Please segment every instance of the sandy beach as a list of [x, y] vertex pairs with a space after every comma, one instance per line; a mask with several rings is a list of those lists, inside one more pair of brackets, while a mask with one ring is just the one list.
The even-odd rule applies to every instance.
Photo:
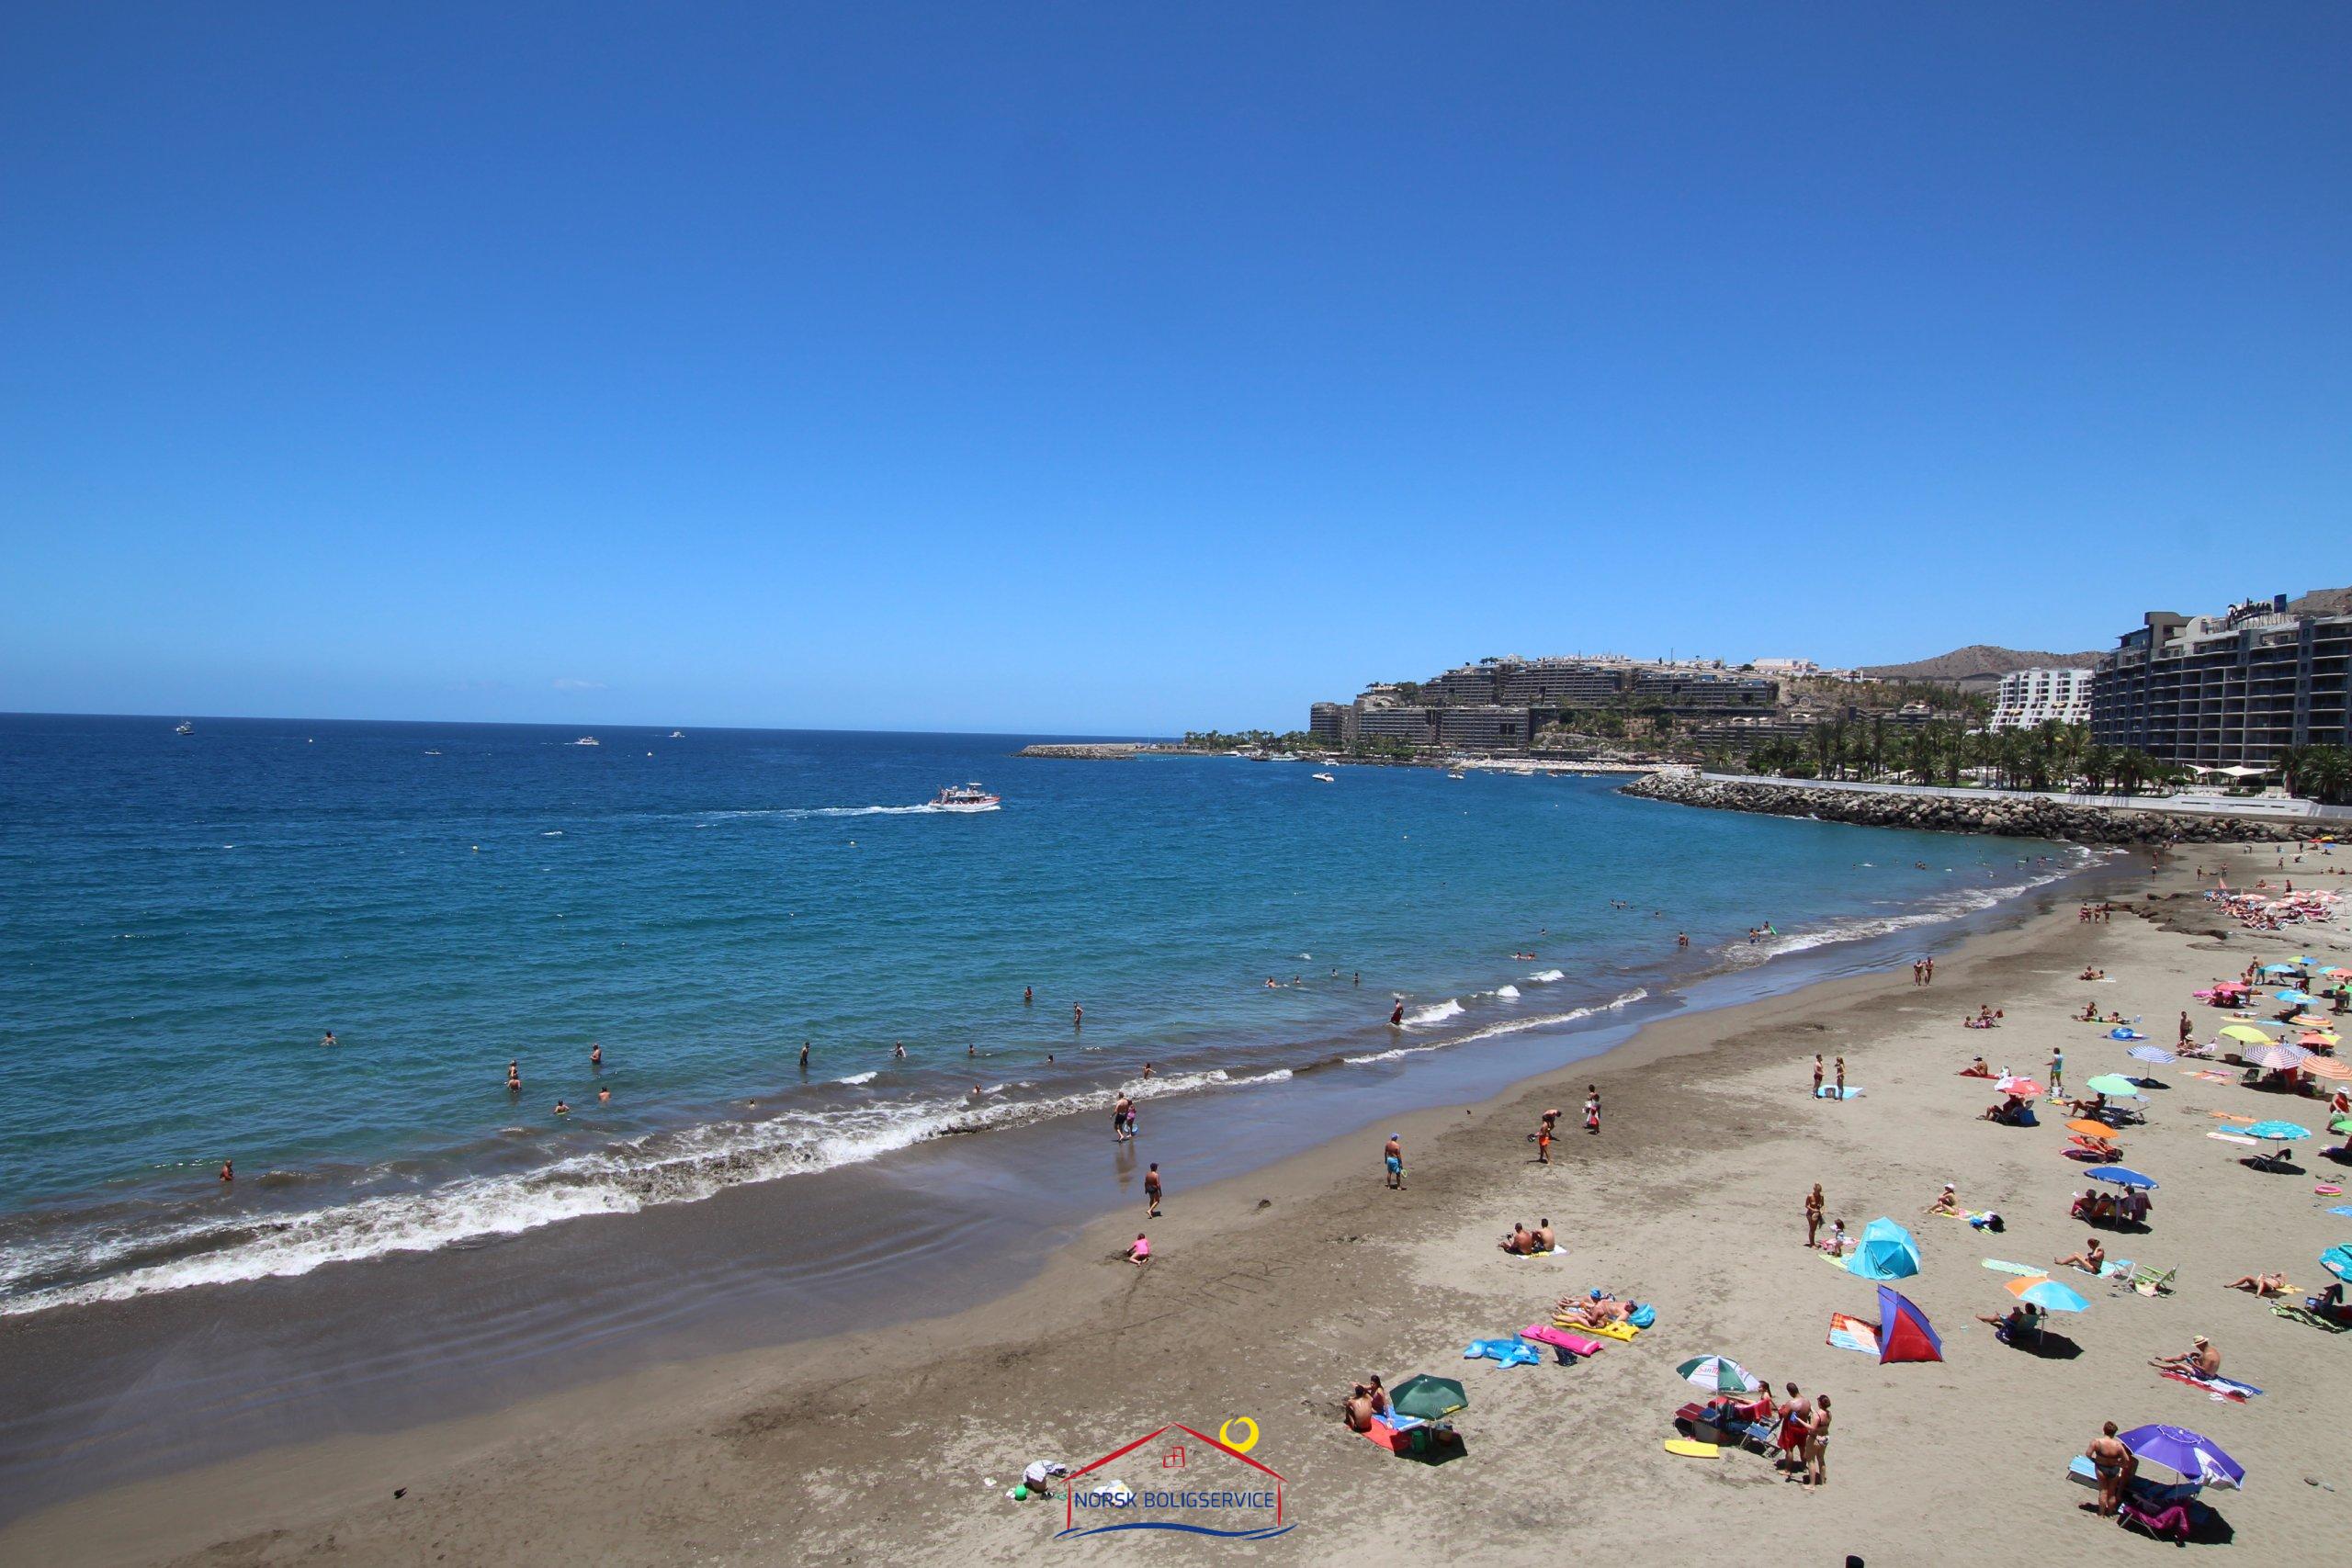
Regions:
[[[2168, 1046], [2185, 1007], [2206, 1039], [2223, 1019], [2188, 993], [2259, 958], [2352, 955], [2345, 920], [2256, 937], [2199, 897], [2198, 864], [2228, 863], [2233, 886], [2278, 875], [2278, 850], [2202, 847], [2146, 874], [2099, 924], [2058, 908], [1940, 954], [1931, 988], [1903, 969], [1652, 1024], [1612, 1052], [1477, 1105], [1433, 1108], [1352, 1132], [1264, 1170], [1207, 1185], [1173, 1157], [1166, 1215], [1103, 1219], [1012, 1292], [976, 1307], [943, 1298], [915, 1325], [586, 1380], [493, 1415], [392, 1433], [307, 1442], [85, 1496], [0, 1530], [0, 1561], [69, 1563], [897, 1561], [944, 1544], [981, 1562], [1023, 1559], [1060, 1529], [1062, 1506], [1004, 1497], [1028, 1460], [1085, 1463], [1173, 1420], [1205, 1431], [1247, 1416], [1262, 1434], [1251, 1456], [1282, 1472], [1292, 1532], [1273, 1542], [1222, 1543], [1112, 1535], [1061, 1545], [1087, 1561], [1141, 1548], [1392, 1562], [1437, 1541], [1473, 1562], [1555, 1561], [1565, 1551], [1667, 1563], [1732, 1542], [1805, 1562], [1944, 1562], [2007, 1552], [2115, 1562], [2166, 1550], [2093, 1517], [2064, 1470], [2105, 1420], [2193, 1427], [2245, 1464], [2247, 1488], [2206, 1494], [2243, 1547], [2269, 1561], [2322, 1561], [2352, 1524], [2352, 1472], [2326, 1435], [2352, 1391], [2352, 1341], [2283, 1319], [2223, 1280], [2270, 1269], [2313, 1292], [2329, 1282], [2316, 1257], [2352, 1234], [2313, 1186], [2332, 1177], [2324, 1107], [2130, 1062], [2105, 1028], [2070, 1020], [2088, 999]], [[2084, 1243], [2061, 1107], [2027, 1130], [1980, 1121], [1991, 1086], [1956, 1075], [1973, 1054], [2041, 1077], [2061, 1046], [2069, 1083], [2127, 1069], [2148, 1075], [2147, 1123], [2121, 1134], [2128, 1164], [2160, 1179], [2149, 1235], [2109, 1234], [2110, 1253], [2179, 1272], [2170, 1293], [2146, 1297], [2072, 1274], [2092, 1307], [2056, 1325], [2078, 1353], [2042, 1357], [2003, 1346], [1976, 1317], [2009, 1304], [1988, 1258], [2044, 1266]], [[1679, 1361], [1715, 1351], [1836, 1404], [1826, 1487], [1810, 1492], [1751, 1452], [1670, 1456]], [[1875, 1290], [1804, 1247], [1803, 1194], [1816, 1180], [1850, 1232], [1890, 1215], [1918, 1238], [1923, 1271], [1898, 1284], [1942, 1335], [1942, 1363], [1883, 1365], [1825, 1342], [1832, 1312], [1875, 1317]], [[1337, 1400], [1366, 1372], [1396, 1383], [1417, 1371], [1460, 1379], [1471, 1393], [1459, 1461], [1429, 1466], [1393, 1457], [1339, 1424]], [[1578, 1365], [1465, 1362], [1463, 1346], [1544, 1318], [1555, 1297], [1595, 1285], [1657, 1304], [1657, 1326]], [[2297, 1145], [2298, 1176], [2248, 1170], [2215, 1113], [2295, 1119], [2323, 1135]], [[2203, 1333], [2223, 1350], [2226, 1373], [2267, 1392], [2241, 1405], [2160, 1378], [2146, 1363]], [[1494, 1246], [1513, 1220], [1555, 1224], [1559, 1256], [1514, 1259]], [[1858, 1100], [1810, 1097], [1813, 1054], [1844, 1057]], [[1924, 1213], [1947, 1180], [1968, 1209], [1999, 1211], [2004, 1235]], [[1571, 1111], [1548, 1167], [1527, 1138], [1545, 1106]], [[1380, 1141], [1403, 1133], [1410, 1179], [1400, 1193], [1382, 1182]], [[2290, 868], [2299, 884], [2343, 887], [2341, 854]], [[1588, 1081], [1606, 1098], [1599, 1136], [1574, 1125]], [[1147, 1227], [1157, 1257], [1139, 1270], [1118, 1256]], [[1961, 1028], [1980, 1003], [2003, 1010], [1998, 1030]]]

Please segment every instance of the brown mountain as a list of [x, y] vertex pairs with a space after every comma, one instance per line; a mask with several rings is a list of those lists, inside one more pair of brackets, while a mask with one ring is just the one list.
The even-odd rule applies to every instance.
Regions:
[[2034, 668], [2091, 668], [2102, 655], [2097, 652], [2064, 653], [2017, 650], [1990, 645], [1972, 645], [1938, 657], [1905, 663], [1861, 667], [1861, 674], [1883, 679], [1941, 682], [1997, 676], [2012, 671]]

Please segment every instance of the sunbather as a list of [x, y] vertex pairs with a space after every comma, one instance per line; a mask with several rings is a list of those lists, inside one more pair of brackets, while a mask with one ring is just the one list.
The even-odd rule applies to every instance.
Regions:
[[1534, 1234], [1522, 1223], [1516, 1223], [1512, 1231], [1499, 1239], [1498, 1245], [1500, 1249], [1514, 1255], [1525, 1255], [1533, 1252], [1536, 1247]]
[[1973, 1057], [1969, 1066], [1962, 1075], [1990, 1078], [1993, 1075], [1984, 1057], [1980, 1055]]
[[2193, 1376], [2210, 1379], [2218, 1375], [2222, 1361], [2221, 1353], [2202, 1336], [2196, 1336], [2190, 1351], [2179, 1355], [2152, 1359], [2149, 1364], [2161, 1371], [2178, 1372]]
[[1358, 1382], [1342, 1403], [1342, 1421], [1351, 1430], [1361, 1433], [1369, 1431], [1373, 1424], [1374, 1407], [1365, 1386]]
[[2053, 1259], [2053, 1267], [2073, 1266], [2097, 1276], [2100, 1272], [2106, 1263], [2106, 1253], [2098, 1238], [2095, 1235], [2087, 1238], [2083, 1252]]
[[2013, 1343], [2031, 1338], [2041, 1330], [2041, 1310], [2030, 1303], [2019, 1302], [2003, 1315], [1977, 1314], [1977, 1320], [1996, 1327], [1997, 1334]]
[[2290, 1288], [2286, 1276], [2278, 1271], [2245, 1275], [2228, 1283], [2225, 1288], [2247, 1291], [2260, 1298], [2278, 1297], [2285, 1295]]
[[1932, 1215], [1958, 1216], [1963, 1213], [1957, 1197], [1955, 1184], [1948, 1182], [1943, 1185], [1939, 1196], [1925, 1212]]
[[1626, 1321], [1633, 1304], [1594, 1289], [1587, 1301], [1577, 1303], [1564, 1297], [1558, 1306], [1558, 1315], [1577, 1318], [1587, 1327], [1600, 1327]]

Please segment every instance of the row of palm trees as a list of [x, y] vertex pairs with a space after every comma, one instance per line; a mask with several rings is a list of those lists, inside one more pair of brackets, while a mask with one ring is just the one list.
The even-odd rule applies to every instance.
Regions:
[[[2035, 728], [1992, 733], [1972, 729], [1964, 720], [1951, 719], [1904, 725], [1875, 717], [1824, 722], [1802, 740], [1777, 740], [1759, 747], [1747, 760], [1751, 770], [1787, 776], [1870, 780], [1901, 779], [1955, 787], [1966, 778], [2018, 789], [2079, 788], [2088, 792], [2132, 795], [2151, 785], [2180, 783], [2191, 774], [2143, 750], [2093, 743], [2086, 725], [2048, 723]], [[2290, 792], [2323, 801], [2342, 801], [2352, 793], [2352, 751], [2341, 747], [2290, 747], [2273, 761]]]

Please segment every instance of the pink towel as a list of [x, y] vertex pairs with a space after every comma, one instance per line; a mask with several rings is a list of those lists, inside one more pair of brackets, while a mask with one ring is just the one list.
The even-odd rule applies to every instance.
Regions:
[[1521, 1337], [1536, 1342], [1551, 1345], [1578, 1356], [1590, 1357], [1599, 1353], [1603, 1348], [1601, 1342], [1574, 1332], [1545, 1325], [1532, 1325], [1521, 1331]]

